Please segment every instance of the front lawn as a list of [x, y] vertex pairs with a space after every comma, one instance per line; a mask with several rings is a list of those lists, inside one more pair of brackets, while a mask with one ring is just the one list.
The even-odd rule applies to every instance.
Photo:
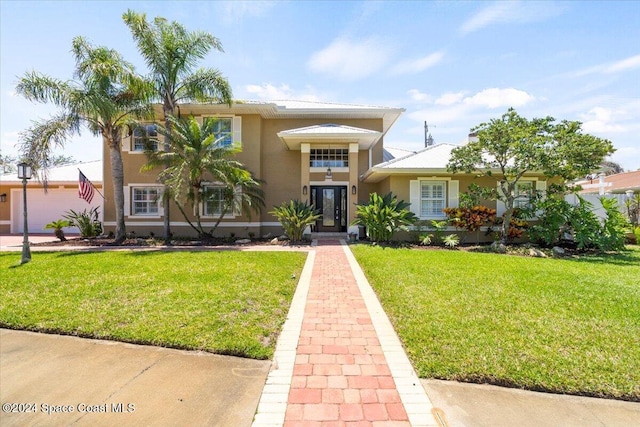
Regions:
[[17, 253], [0, 253], [0, 327], [44, 331], [187, 349], [194, 349], [261, 359], [272, 357], [276, 340], [286, 315], [307, 254], [292, 252], [171, 252], [120, 251], [116, 252], [84, 252], [34, 253], [32, 262], [15, 268], [21, 256]]
[[353, 244], [352, 250], [378, 295], [420, 377], [491, 383], [526, 389], [640, 401], [640, 247], [618, 255], [586, 256], [577, 259], [544, 259], [458, 251], [393, 249]]

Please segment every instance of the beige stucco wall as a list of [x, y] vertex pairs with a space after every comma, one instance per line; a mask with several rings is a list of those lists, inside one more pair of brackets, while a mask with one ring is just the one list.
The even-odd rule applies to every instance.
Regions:
[[[308, 183], [325, 181], [325, 173], [309, 173], [309, 155], [298, 150], [289, 150], [282, 140], [277, 136], [277, 132], [321, 124], [333, 123], [379, 131], [383, 130], [382, 119], [353, 119], [349, 120], [329, 119], [265, 119], [258, 115], [242, 114], [242, 152], [236, 156], [258, 179], [262, 180], [266, 207], [261, 214], [255, 214], [250, 218], [242, 216], [223, 220], [225, 227], [216, 234], [227, 235], [233, 231], [237, 236], [246, 235], [250, 230], [257, 235], [266, 234], [265, 230], [276, 233], [280, 227], [252, 227], [240, 226], [236, 229], [227, 227], [235, 223], [268, 223], [277, 224], [276, 218], [269, 214], [273, 207], [294, 198], [308, 200], [310, 195], [309, 187], [306, 196], [302, 194], [302, 186]], [[369, 150], [364, 150], [350, 157], [350, 172], [335, 172], [331, 181], [348, 183], [349, 223], [354, 217], [353, 205], [363, 198], [367, 199], [369, 191], [373, 191], [375, 186], [360, 183], [358, 177], [369, 168]], [[140, 168], [146, 163], [146, 156], [142, 153], [122, 151], [125, 183], [154, 184], [156, 172], [141, 172]], [[151, 231], [159, 235], [162, 231], [162, 218], [138, 218], [131, 216], [125, 218], [128, 232], [135, 231], [138, 235], [147, 234]], [[105, 222], [115, 222], [115, 208], [113, 204], [113, 189], [111, 181], [109, 153], [105, 148], [104, 157], [105, 195], [107, 199], [105, 206]], [[382, 163], [382, 140], [371, 149], [372, 164]], [[172, 203], [170, 214], [171, 222], [184, 222], [182, 215]], [[175, 235], [189, 235], [193, 234], [189, 227], [171, 226]], [[130, 137], [123, 141], [124, 147], [129, 147], [131, 143]], [[351, 194], [351, 185], [356, 185], [357, 195]], [[106, 225], [105, 230], [114, 230], [113, 226]], [[158, 226], [148, 224], [158, 221]]]

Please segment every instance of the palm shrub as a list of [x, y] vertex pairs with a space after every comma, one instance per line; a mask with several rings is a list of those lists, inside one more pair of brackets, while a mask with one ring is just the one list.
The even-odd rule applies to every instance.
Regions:
[[44, 229], [53, 229], [56, 237], [61, 241], [65, 241], [67, 240], [64, 234], [63, 228], [73, 226], [71, 221], [63, 219], [59, 219], [49, 223], [45, 225]]
[[367, 235], [371, 241], [378, 242], [385, 242], [390, 241], [396, 231], [407, 231], [409, 226], [415, 223], [417, 218], [408, 208], [411, 204], [399, 199], [390, 192], [382, 197], [376, 193], [371, 193], [369, 197], [369, 202], [361, 205], [356, 205], [356, 218], [352, 224], [363, 225], [366, 229]]
[[283, 227], [285, 232], [293, 243], [301, 241], [304, 230], [320, 218], [319, 211], [315, 210], [313, 206], [298, 200], [290, 200], [292, 201], [282, 203], [280, 206], [276, 206], [270, 213], [276, 217]]
[[94, 237], [100, 235], [102, 232], [102, 225], [98, 218], [98, 208], [95, 207], [88, 211], [86, 209], [81, 212], [77, 212], [73, 210], [69, 210], [63, 217], [70, 221], [71, 226], [74, 226], [78, 228], [82, 237]]

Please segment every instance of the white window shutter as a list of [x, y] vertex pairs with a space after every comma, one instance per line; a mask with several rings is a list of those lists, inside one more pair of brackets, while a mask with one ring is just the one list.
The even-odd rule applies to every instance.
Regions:
[[242, 143], [242, 138], [241, 134], [242, 126], [241, 120], [242, 120], [240, 116], [234, 116], [233, 119], [233, 143]]
[[457, 208], [459, 205], [459, 180], [451, 180], [448, 184], [448, 206], [446, 207], [453, 208]]
[[126, 217], [130, 216], [131, 209], [131, 199], [130, 201], [131, 190], [129, 186], [128, 185], [123, 187], [124, 197], [124, 216]]
[[158, 202], [157, 200], [158, 206], [158, 215], [160, 216], [164, 216], [164, 207], [163, 198], [164, 188], [158, 188], [158, 193], [157, 191]]
[[545, 192], [547, 187], [547, 183], [548, 182], [539, 180], [537, 181], [536, 182], [536, 190], [540, 192]]
[[128, 137], [123, 137], [121, 141], [121, 150], [124, 152], [129, 152], [131, 149], [132, 142], [133, 138], [132, 135]]
[[410, 180], [410, 210], [418, 217], [420, 217], [420, 193], [421, 195], [420, 186], [420, 180]]
[[[496, 206], [497, 216], [503, 216], [506, 210], [506, 206], [504, 202], [497, 200], [496, 202]], [[499, 182], [495, 185], [497, 185], [497, 190], [499, 195], [503, 195], [503, 193], [501, 189], [500, 188], [500, 184]]]

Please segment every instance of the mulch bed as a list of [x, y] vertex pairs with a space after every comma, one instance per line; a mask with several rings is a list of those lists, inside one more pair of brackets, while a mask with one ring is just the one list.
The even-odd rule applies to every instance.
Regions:
[[[52, 247], [76, 246], [99, 247], [114, 246], [137, 247], [153, 247], [165, 245], [163, 239], [151, 238], [128, 238], [116, 245], [115, 239], [99, 237], [95, 238], [69, 238], [65, 241], [55, 241], [31, 244], [31, 246], [43, 246]], [[280, 241], [276, 244], [272, 243], [270, 239], [252, 239], [250, 243], [235, 243], [235, 240], [217, 238], [207, 239], [191, 239], [181, 238], [171, 240], [171, 246], [177, 247], [184, 246], [210, 247], [225, 246], [272, 246], [276, 245], [285, 246], [290, 246], [290, 241]], [[301, 246], [310, 245], [310, 242], [301, 242], [294, 246]]]

